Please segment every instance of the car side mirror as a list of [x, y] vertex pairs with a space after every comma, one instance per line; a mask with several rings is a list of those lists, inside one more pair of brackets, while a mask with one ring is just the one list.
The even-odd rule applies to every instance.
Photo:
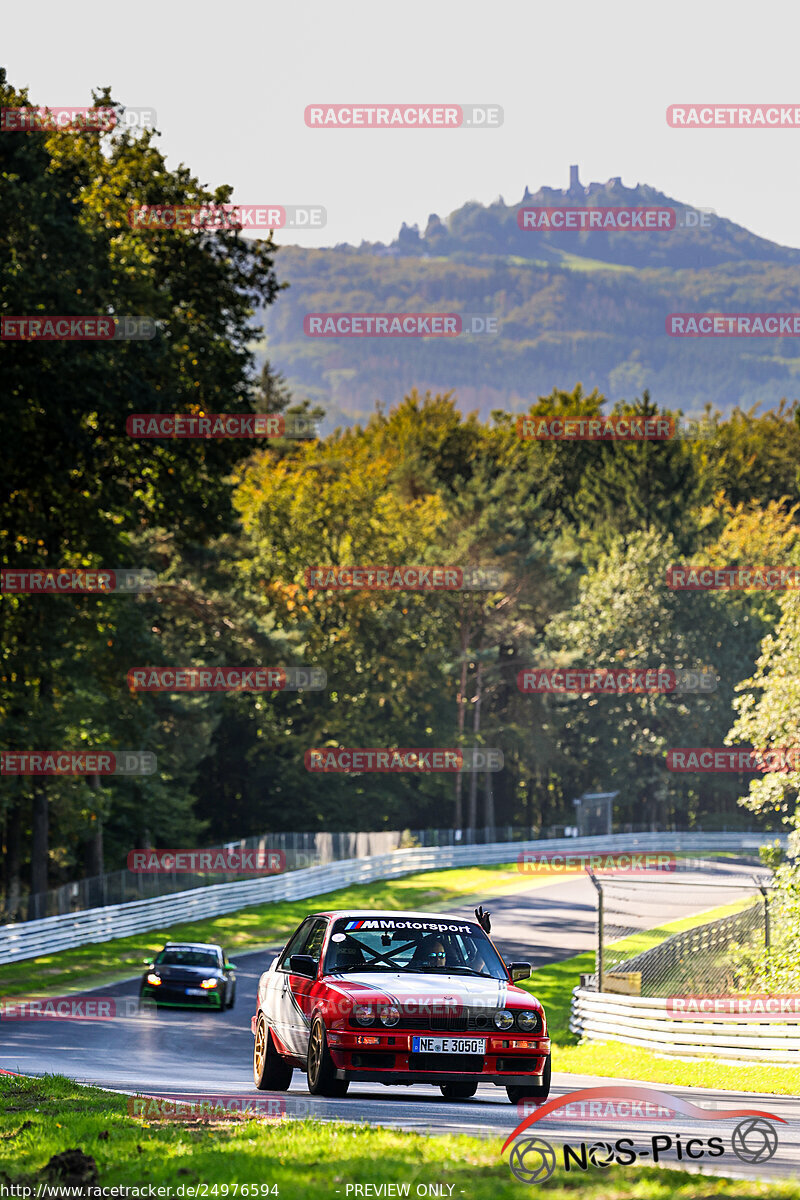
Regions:
[[513, 982], [529, 978], [532, 972], [532, 968], [530, 962], [512, 962], [509, 969]]
[[224, 967], [226, 969], [230, 969], [234, 970], [237, 969], [237, 965], [232, 962], [225, 962]]
[[317, 976], [317, 962], [312, 956], [300, 954], [291, 956], [289, 965], [292, 973], [313, 979]]
[[154, 960], [146, 958], [142, 960], [143, 965], [153, 968], [154, 964]]

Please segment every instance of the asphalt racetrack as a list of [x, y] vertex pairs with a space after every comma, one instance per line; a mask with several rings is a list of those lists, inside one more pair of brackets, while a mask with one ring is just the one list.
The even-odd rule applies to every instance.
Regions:
[[[448, 1102], [432, 1086], [390, 1087], [354, 1082], [343, 1099], [320, 1099], [307, 1094], [304, 1075], [296, 1070], [288, 1093], [260, 1093], [253, 1087], [251, 1017], [254, 1012], [258, 978], [274, 956], [273, 950], [249, 954], [237, 950], [237, 995], [235, 1009], [225, 1012], [167, 1009], [138, 1011], [138, 978], [94, 991], [117, 999], [119, 1012], [113, 1020], [3, 1021], [0, 1030], [0, 1068], [26, 1074], [61, 1073], [82, 1082], [126, 1092], [181, 1097], [241, 1096], [244, 1101], [258, 1099], [275, 1115], [361, 1121], [430, 1133], [463, 1132], [490, 1135], [505, 1140], [522, 1118], [501, 1088], [482, 1084], [472, 1101]], [[723, 1136], [725, 1156], [692, 1164], [666, 1154], [663, 1164], [730, 1175], [768, 1179], [800, 1172], [800, 1099], [747, 1093], [747, 1067], [743, 1064], [741, 1093], [660, 1086], [661, 1090], [711, 1108], [761, 1108], [786, 1119], [786, 1125], [777, 1125], [779, 1142], [776, 1154], [767, 1163], [744, 1164], [730, 1152], [730, 1135], [737, 1121], [696, 1119], [615, 1119], [612, 1123], [552, 1113], [530, 1131], [556, 1144], [607, 1141], [630, 1136], [645, 1162], [652, 1162], [651, 1136], [681, 1134], [681, 1138]], [[517, 892], [485, 901], [492, 915], [492, 936], [507, 961], [526, 958], [538, 967], [595, 947], [596, 894], [590, 881], [583, 875], [535, 886], [522, 885]], [[609, 890], [609, 909], [627, 912], [628, 925], [645, 928], [752, 895], [747, 868], [723, 864], [677, 873], [669, 884], [640, 881], [634, 891], [617, 882]], [[561, 1074], [555, 1058], [551, 1097], [586, 1087], [617, 1084], [629, 1081]], [[472, 905], [448, 909], [456, 915], [472, 916]]]

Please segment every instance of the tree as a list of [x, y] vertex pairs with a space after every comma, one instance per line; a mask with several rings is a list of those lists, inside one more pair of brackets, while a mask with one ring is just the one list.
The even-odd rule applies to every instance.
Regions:
[[[0, 288], [0, 309], [14, 315], [144, 314], [158, 322], [158, 333], [150, 342], [0, 342], [0, 356], [7, 384], [0, 466], [7, 488], [0, 511], [0, 559], [4, 568], [121, 565], [147, 566], [148, 533], [160, 525], [174, 529], [184, 546], [222, 532], [231, 522], [229, 471], [243, 451], [231, 440], [138, 442], [125, 434], [125, 416], [137, 412], [251, 411], [251, 315], [258, 304], [271, 304], [277, 293], [272, 240], [250, 242], [232, 233], [131, 229], [126, 216], [129, 207], [149, 203], [201, 204], [228, 200], [231, 189], [204, 190], [184, 166], [169, 172], [151, 134], [56, 131], [2, 139], [2, 201], [8, 218], [0, 232], [0, 259], [6, 268]], [[76, 612], [113, 630], [124, 598], [3, 597], [2, 711], [11, 718], [17, 748], [57, 748], [76, 733], [61, 702], [63, 677], [82, 678], [81, 641], [86, 629]], [[66, 784], [23, 779], [16, 786], [7, 820], [24, 842], [29, 821], [32, 888], [40, 891], [48, 879], [48, 799]], [[116, 704], [125, 707], [124, 671], [102, 705], [82, 699], [98, 720], [83, 723], [81, 741], [119, 733], [112, 715]], [[15, 91], [0, 74], [0, 103], [12, 107], [29, 104], [27, 93]], [[89, 661], [100, 668], [101, 641], [94, 637]], [[93, 97], [96, 104], [114, 104], [107, 91]], [[23, 438], [26, 453], [15, 453]], [[73, 786], [77, 806], [82, 792]]]
[[605, 557], [581, 579], [577, 602], [552, 620], [545, 635], [551, 657], [543, 663], [598, 668], [639, 668], [710, 670], [720, 679], [717, 690], [709, 694], [612, 694], [552, 697], [548, 717], [557, 730], [563, 755], [581, 770], [581, 788], [606, 786], [621, 791], [620, 812], [639, 813], [647, 821], [691, 823], [701, 808], [717, 807], [735, 798], [737, 781], [721, 775], [699, 780], [667, 773], [664, 756], [667, 749], [688, 745], [721, 745], [727, 727], [734, 686], [746, 673], [764, 626], [736, 598], [714, 593], [671, 592], [666, 586], [666, 568], [680, 559], [672, 536], [646, 529], [623, 539], [620, 535]]

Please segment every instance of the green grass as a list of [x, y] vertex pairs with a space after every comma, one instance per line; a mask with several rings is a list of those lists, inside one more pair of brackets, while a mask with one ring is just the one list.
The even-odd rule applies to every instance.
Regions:
[[235, 950], [251, 951], [283, 942], [309, 912], [337, 908], [438, 909], [472, 896], [484, 901], [489, 896], [552, 882], [550, 876], [529, 877], [521, 874], [514, 863], [489, 866], [421, 872], [393, 880], [356, 885], [305, 900], [273, 902], [213, 918], [161, 928], [128, 937], [79, 947], [0, 966], [0, 997], [42, 994], [101, 986], [142, 972], [142, 960], [156, 952], [167, 939], [219, 942], [235, 961]]
[[561, 267], [576, 271], [608, 271], [634, 273], [639, 269], [627, 265], [593, 259], [559, 249], [553, 248], [552, 257], [544, 259], [533, 259], [518, 255], [504, 255], [504, 260], [508, 265], [520, 267], [540, 269], [544, 268]]
[[602, 261], [589, 258], [569, 252], [562, 251], [562, 255], [560, 265], [574, 271], [592, 272], [601, 270], [608, 271], [614, 271], [618, 273], [637, 273], [638, 268], [623, 264]]
[[[518, 1200], [527, 1187], [513, 1177], [499, 1149], [516, 1121], [516, 1112], [509, 1106], [508, 1130], [486, 1139], [462, 1135], [433, 1136], [345, 1122], [294, 1121], [215, 1123], [144, 1122], [128, 1115], [128, 1098], [52, 1076], [31, 1080], [0, 1075], [0, 1184], [33, 1187], [41, 1183], [172, 1187], [210, 1185], [206, 1195], [233, 1196], [233, 1184], [276, 1185], [280, 1199], [348, 1200], [348, 1184], [408, 1184], [412, 1198], [419, 1184], [445, 1184], [444, 1195], [459, 1200]], [[800, 1183], [783, 1181], [764, 1183], [726, 1179], [648, 1167], [554, 1173], [545, 1186], [549, 1200], [679, 1200], [800, 1200]], [[82, 1152], [82, 1175], [60, 1176], [46, 1167], [52, 1158], [69, 1150]]]
[[[534, 994], [544, 1004], [553, 1046], [552, 1058], [554, 1071], [641, 1080], [662, 1084], [751, 1091], [794, 1096], [800, 1095], [800, 1067], [785, 1067], [748, 1063], [737, 1066], [709, 1061], [684, 1061], [675, 1057], [662, 1057], [642, 1048], [618, 1042], [579, 1042], [569, 1029], [572, 989], [580, 984], [580, 975], [594, 973], [596, 965], [595, 952], [586, 952], [569, 959], [537, 969], [530, 979], [520, 985]], [[666, 936], [730, 914], [751, 902], [742, 900], [699, 914], [671, 922], [655, 930], [641, 932], [614, 944], [616, 949], [625, 949], [631, 956], [659, 942]]]

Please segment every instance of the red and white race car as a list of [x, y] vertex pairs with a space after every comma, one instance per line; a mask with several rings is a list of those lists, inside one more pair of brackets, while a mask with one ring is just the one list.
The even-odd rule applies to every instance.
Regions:
[[252, 1018], [255, 1086], [263, 1090], [288, 1090], [294, 1067], [307, 1073], [309, 1091], [314, 1095], [344, 1096], [351, 1081], [438, 1085], [447, 1099], [467, 1099], [475, 1094], [479, 1081], [505, 1087], [512, 1104], [524, 1098], [546, 1099], [550, 1085], [550, 1043], [542, 1004], [513, 983], [530, 975], [530, 963], [505, 963], [480, 924], [454, 916], [415, 912], [337, 911], [314, 914], [304, 921], [259, 981], [256, 1015]]

